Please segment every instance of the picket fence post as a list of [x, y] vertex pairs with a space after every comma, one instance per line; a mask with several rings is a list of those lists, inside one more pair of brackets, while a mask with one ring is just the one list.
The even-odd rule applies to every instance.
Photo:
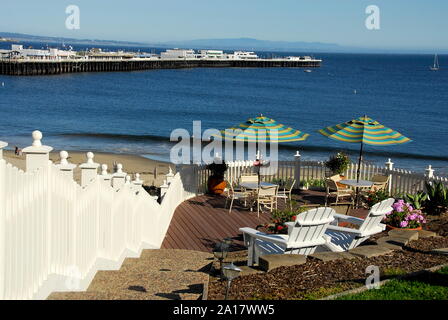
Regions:
[[116, 167], [117, 169], [117, 170], [112, 176], [112, 187], [116, 189], [120, 189], [125, 183], [125, 179], [127, 175], [122, 169], [123, 169], [123, 165], [120, 163], [118, 163]]
[[390, 158], [389, 158], [387, 162], [385, 162], [385, 165], [387, 170], [389, 174], [388, 192], [390, 196], [392, 189], [392, 172], [394, 163], [392, 162]]
[[136, 173], [135, 176], [134, 182], [133, 180], [132, 183], [135, 187], [135, 188], [137, 191], [141, 189], [143, 185], [143, 181], [140, 178], [140, 174], [138, 173]]
[[294, 169], [295, 167], [294, 174], [294, 179], [296, 180], [296, 184], [294, 186], [295, 189], [299, 189], [300, 188], [301, 176], [301, 156], [299, 152], [298, 150], [294, 156]]
[[112, 175], [108, 173], [108, 165], [106, 164], [102, 164], [101, 167], [101, 173], [100, 178], [105, 182], [103, 183], [111, 185], [111, 183]]
[[431, 168], [433, 167], [430, 164], [427, 169], [425, 169], [426, 174], [427, 178], [431, 179], [434, 178], [434, 174], [435, 170]]
[[67, 161], [69, 155], [67, 151], [61, 151], [60, 154], [60, 163], [55, 166], [58, 167], [62, 174], [63, 174], [73, 179], [73, 170], [78, 166], [75, 164], [69, 163], [68, 160]]
[[26, 155], [26, 171], [31, 172], [39, 168], [48, 166], [49, 158], [49, 153], [54, 149], [50, 146], [42, 145], [41, 141], [43, 137], [42, 133], [37, 130], [32, 133], [33, 142], [32, 145], [23, 149], [23, 151]]
[[94, 155], [91, 151], [86, 154], [87, 161], [79, 166], [81, 170], [81, 185], [83, 188], [85, 187], [93, 180], [97, 177], [97, 172], [99, 166], [101, 166], [93, 161]]
[[0, 141], [0, 160], [3, 159], [3, 147], [4, 149], [7, 145], [8, 147], [8, 143], [3, 141]]

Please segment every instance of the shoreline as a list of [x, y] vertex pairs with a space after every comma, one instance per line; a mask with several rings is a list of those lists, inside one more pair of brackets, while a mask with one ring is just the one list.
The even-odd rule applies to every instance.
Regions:
[[[163, 184], [163, 181], [170, 168], [175, 172], [175, 165], [168, 162], [150, 159], [140, 155], [130, 154], [120, 154], [97, 151], [99, 152], [92, 151], [95, 156], [93, 160], [101, 165], [106, 163], [108, 166], [108, 172], [112, 174], [113, 165], [114, 161], [123, 165], [123, 171], [133, 176], [134, 174], [139, 173], [140, 175], [140, 179], [144, 181], [144, 184], [149, 186], [154, 185], [158, 187]], [[3, 158], [8, 162], [20, 169], [25, 171], [25, 154], [18, 156], [15, 155], [13, 150], [3, 150]], [[79, 164], [86, 162], [86, 153], [89, 151], [68, 151], [69, 155], [68, 161], [79, 166]], [[50, 160], [57, 164], [60, 160], [59, 151], [55, 150], [50, 153]], [[81, 173], [78, 166], [74, 171], [74, 180], [79, 183]], [[98, 170], [99, 174], [101, 169]]]

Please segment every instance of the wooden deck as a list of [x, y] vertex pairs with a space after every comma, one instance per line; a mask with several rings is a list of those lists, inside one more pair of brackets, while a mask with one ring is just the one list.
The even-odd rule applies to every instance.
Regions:
[[[236, 204], [230, 213], [224, 208], [225, 200], [225, 196], [216, 196], [202, 195], [186, 201], [177, 207], [164, 240], [161, 247], [163, 249], [180, 249], [193, 250], [207, 252], [212, 252], [215, 244], [225, 238], [229, 237], [234, 240], [231, 250], [240, 250], [244, 249], [242, 236], [239, 232], [239, 228], [244, 227], [248, 227], [255, 228], [256, 226], [270, 222], [270, 213], [261, 211], [259, 219], [256, 212], [252, 212]], [[298, 194], [293, 196], [293, 199], [306, 206], [324, 206], [325, 195], [323, 192], [309, 191], [302, 191]], [[365, 209], [349, 210], [347, 205], [334, 207], [338, 213], [351, 215], [364, 218], [368, 212]], [[286, 205], [281, 199], [278, 204], [280, 209]]]
[[240, 227], [250, 227], [255, 228], [257, 225], [264, 224], [270, 221], [270, 214], [266, 212], [260, 212], [260, 218], [257, 217], [257, 212], [252, 212], [237, 206], [229, 214], [228, 209], [224, 209], [225, 197], [221, 196], [214, 196], [202, 195], [186, 201], [179, 206], [176, 210], [173, 217], [165, 238], [162, 244], [162, 249], [184, 249], [208, 252], [212, 251], [216, 243], [227, 237], [231, 237], [234, 241], [232, 250], [236, 250], [243, 249], [242, 235], [238, 232]]

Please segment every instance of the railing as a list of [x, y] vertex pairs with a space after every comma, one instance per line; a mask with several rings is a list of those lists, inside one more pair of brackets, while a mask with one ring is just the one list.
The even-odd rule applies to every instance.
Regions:
[[[390, 177], [389, 190], [391, 194], [396, 195], [406, 193], [414, 193], [424, 190], [425, 186], [425, 181], [436, 182], [441, 182], [448, 187], [448, 177], [440, 177], [434, 175], [434, 170], [429, 166], [424, 173], [418, 173], [393, 167], [394, 164], [389, 160], [384, 167], [368, 164], [361, 164], [360, 171], [360, 179], [367, 180], [371, 180], [374, 175], [384, 175]], [[284, 182], [288, 180], [296, 180], [296, 189], [315, 180], [322, 180], [331, 175], [329, 171], [325, 166], [324, 162], [318, 161], [302, 161], [297, 154], [294, 161], [279, 161], [275, 163], [271, 163], [270, 167], [261, 167], [260, 172], [261, 179], [264, 181]], [[227, 162], [228, 168], [225, 177], [226, 181], [237, 183], [241, 175], [245, 173], [255, 173], [254, 161], [235, 161]], [[196, 180], [197, 192], [202, 194], [207, 192], [207, 182], [210, 172], [203, 163], [200, 165], [191, 165]], [[345, 179], [356, 179], [357, 176], [358, 164], [351, 163], [344, 174]]]
[[35, 139], [32, 147], [23, 149], [27, 157], [27, 172], [20, 170], [2, 159], [1, 148], [6, 145], [0, 143], [0, 299], [39, 299], [44, 298], [54, 291], [75, 291], [86, 290], [97, 270], [117, 270], [126, 257], [138, 257], [143, 248], [160, 248], [176, 207], [195, 194], [184, 189], [180, 173], [167, 175], [166, 187], [160, 204], [142, 188], [142, 182], [138, 178], [131, 182], [122, 171], [112, 174], [107, 174], [107, 168], [103, 167], [102, 175], [97, 175], [98, 164], [93, 163], [93, 154], [88, 155], [88, 161], [81, 166], [82, 176], [81, 186], [73, 180], [73, 174], [62, 171], [75, 167], [66, 162], [56, 165], [48, 160], [49, 147], [39, 145], [41, 139]]

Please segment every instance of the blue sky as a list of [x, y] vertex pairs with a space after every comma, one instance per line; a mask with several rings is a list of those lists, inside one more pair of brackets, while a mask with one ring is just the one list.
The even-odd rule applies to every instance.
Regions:
[[[50, 0], [28, 1], [2, 1], [0, 9], [0, 31], [25, 33], [38, 35], [152, 42], [214, 38], [231, 38], [248, 37], [266, 40], [325, 42], [349, 46], [395, 49], [448, 49], [448, 1], [444, 0], [271, 0], [228, 0], [224, 1], [208, 0], [127, 0]], [[81, 11], [81, 30], [66, 30], [65, 25], [65, 8], [72, 4], [78, 5]], [[367, 16], [364, 11], [368, 5], [377, 5], [381, 11], [381, 30], [368, 31], [364, 23]]]

